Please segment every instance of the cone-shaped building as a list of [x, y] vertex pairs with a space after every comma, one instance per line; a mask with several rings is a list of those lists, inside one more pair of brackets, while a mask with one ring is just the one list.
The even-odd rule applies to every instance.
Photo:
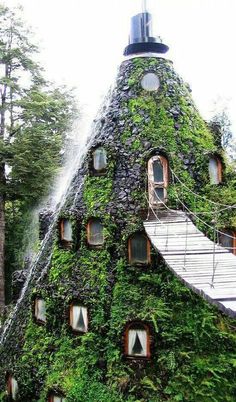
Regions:
[[[32, 270], [14, 313], [3, 332], [0, 354], [0, 401], [44, 402], [49, 401], [92, 402], [162, 402], [166, 401], [223, 402], [236, 400], [236, 321], [220, 311], [234, 315], [233, 297], [228, 288], [233, 291], [236, 278], [235, 236], [236, 220], [234, 205], [236, 200], [235, 176], [226, 163], [217, 130], [211, 131], [199, 114], [191, 98], [190, 89], [175, 72], [171, 62], [160, 56], [166, 48], [148, 32], [144, 38], [133, 38], [125, 52], [129, 58], [121, 64], [115, 87], [106, 110], [96, 126], [96, 132], [81, 166], [74, 178], [64, 206], [55, 217], [44, 240], [38, 260]], [[143, 21], [150, 20], [150, 15], [141, 15], [134, 21]], [[230, 248], [230, 252], [214, 244], [218, 242]], [[200, 239], [200, 232], [208, 235], [214, 243], [204, 237]], [[218, 296], [212, 296], [217, 286]]]

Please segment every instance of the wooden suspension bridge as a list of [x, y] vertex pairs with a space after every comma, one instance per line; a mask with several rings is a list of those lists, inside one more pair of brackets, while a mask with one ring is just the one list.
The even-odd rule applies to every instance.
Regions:
[[182, 211], [166, 210], [161, 209], [155, 213], [155, 220], [148, 220], [144, 222], [144, 227], [149, 238], [155, 249], [161, 254], [170, 270], [187, 286], [210, 302], [218, 306], [219, 309], [232, 317], [236, 317], [236, 256], [231, 253], [228, 249], [218, 245], [205, 236], [194, 224], [186, 213]]

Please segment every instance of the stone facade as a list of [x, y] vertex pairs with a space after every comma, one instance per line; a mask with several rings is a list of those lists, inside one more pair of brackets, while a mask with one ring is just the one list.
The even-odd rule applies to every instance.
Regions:
[[[5, 393], [5, 372], [14, 375], [19, 385], [18, 400], [26, 402], [45, 401], [51, 392], [65, 395], [67, 401], [75, 402], [164, 401], [235, 401], [236, 388], [234, 363], [236, 359], [235, 321], [227, 318], [184, 286], [169, 272], [160, 256], [151, 249], [151, 262], [143, 265], [130, 263], [128, 257], [128, 241], [131, 235], [143, 232], [143, 222], [149, 214], [147, 164], [152, 156], [161, 154], [167, 158], [170, 169], [168, 200], [169, 206], [180, 208], [174, 192], [180, 188], [171, 174], [171, 169], [191, 188], [218, 201], [229, 203], [236, 199], [233, 176], [228, 166], [225, 171], [223, 184], [214, 188], [209, 185], [208, 163], [210, 154], [216, 154], [224, 159], [223, 151], [199, 114], [191, 98], [190, 89], [175, 72], [170, 61], [159, 58], [135, 58], [122, 63], [114, 90], [106, 111], [96, 126], [96, 133], [80, 168], [73, 180], [64, 206], [56, 216], [54, 224], [45, 237], [41, 253], [29, 278], [25, 294], [18, 303], [14, 316], [5, 333], [0, 353], [1, 358], [0, 379], [2, 392], [0, 400], [7, 400]], [[126, 326], [133, 322], [144, 323], [150, 330], [150, 359], [125, 358]], [[84, 334], [74, 334], [69, 324], [69, 310], [73, 300], [88, 308], [88, 332]], [[104, 244], [99, 248], [92, 248], [87, 242], [87, 224], [91, 218], [99, 218], [104, 228]], [[64, 249], [59, 239], [60, 218], [68, 219], [72, 222], [73, 242], [70, 248]], [[98, 147], [103, 147], [107, 154], [107, 167], [103, 174], [95, 175], [92, 168], [93, 151]], [[149, 92], [142, 89], [140, 82], [147, 71], [158, 75], [161, 84], [158, 91]], [[40, 296], [46, 301], [46, 325], [39, 325], [34, 319], [34, 299]], [[219, 224], [234, 226], [235, 218], [231, 211], [224, 211], [219, 218]], [[195, 201], [186, 190], [181, 194], [191, 209]], [[203, 201], [201, 208], [207, 207]]]

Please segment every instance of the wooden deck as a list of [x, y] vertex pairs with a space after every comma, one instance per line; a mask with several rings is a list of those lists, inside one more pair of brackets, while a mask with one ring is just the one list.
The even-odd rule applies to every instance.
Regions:
[[144, 226], [147, 234], [151, 242], [155, 248], [162, 256], [170, 269], [177, 276], [190, 288], [213, 304], [217, 305], [219, 309], [232, 317], [236, 317], [236, 256], [226, 249], [216, 244], [207, 238], [193, 223], [183, 211], [161, 211], [157, 213], [158, 219], [154, 220], [145, 221]]

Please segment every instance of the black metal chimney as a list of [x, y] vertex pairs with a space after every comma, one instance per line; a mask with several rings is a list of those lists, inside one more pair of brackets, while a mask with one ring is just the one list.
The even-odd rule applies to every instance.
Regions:
[[143, 12], [136, 15], [131, 18], [131, 28], [129, 40], [129, 45], [125, 48], [124, 55], [127, 56], [135, 54], [144, 53], [161, 53], [161, 54], [165, 53], [169, 50], [168, 46], [162, 43], [161, 39], [157, 35], [157, 37], [153, 36], [153, 31], [152, 22], [153, 18], [151, 13], [147, 11], [146, 5], [146, 1], [144, 0], [142, 2], [143, 8]]

